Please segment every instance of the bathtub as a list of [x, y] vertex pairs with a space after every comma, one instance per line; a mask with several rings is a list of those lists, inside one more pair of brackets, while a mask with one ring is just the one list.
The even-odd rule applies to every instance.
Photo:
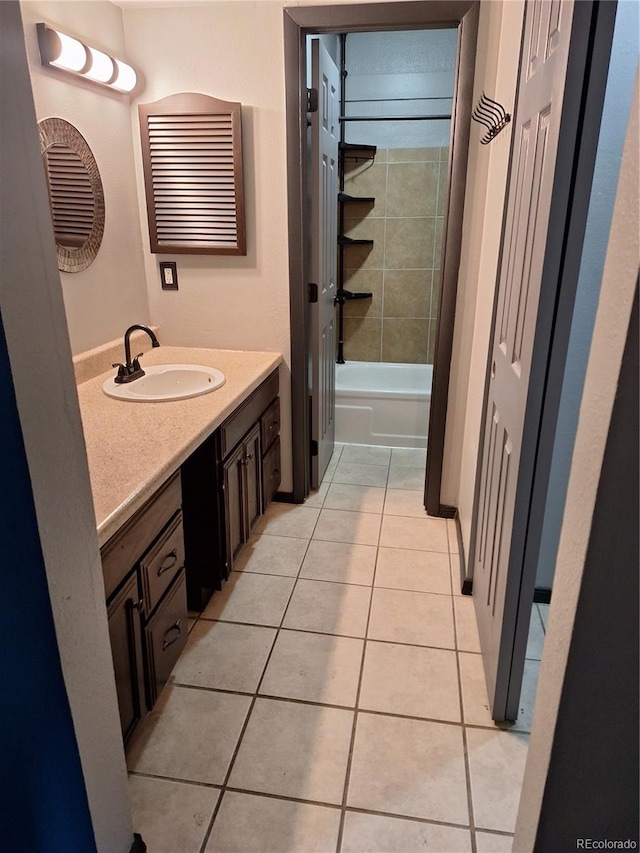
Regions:
[[426, 447], [432, 376], [432, 365], [354, 362], [336, 365], [336, 401], [335, 440], [340, 443], [350, 443], [402, 447]]

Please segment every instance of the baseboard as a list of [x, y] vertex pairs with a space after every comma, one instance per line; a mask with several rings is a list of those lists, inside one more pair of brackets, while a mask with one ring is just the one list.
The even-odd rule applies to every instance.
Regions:
[[134, 832], [134, 839], [130, 849], [129, 853], [146, 853], [147, 847], [140, 834]]
[[461, 528], [459, 517], [456, 511], [455, 522], [456, 533], [458, 545], [458, 553], [460, 568], [460, 584], [461, 594], [467, 596], [472, 596], [473, 582], [472, 578], [467, 577], [466, 559]]
[[445, 505], [440, 504], [438, 513], [438, 517], [452, 519], [456, 518], [457, 514], [457, 508], [453, 506]]
[[273, 496], [273, 500], [277, 502], [292, 503], [298, 503], [294, 498], [293, 492], [288, 492], [276, 491]]
[[552, 590], [548, 588], [535, 587], [534, 593], [533, 602], [538, 603], [549, 604], [551, 600]]

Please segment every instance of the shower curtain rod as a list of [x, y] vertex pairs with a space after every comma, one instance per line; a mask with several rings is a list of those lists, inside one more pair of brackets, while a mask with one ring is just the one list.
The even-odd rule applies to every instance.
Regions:
[[339, 122], [358, 121], [366, 122], [369, 121], [388, 121], [392, 122], [403, 121], [418, 121], [441, 120], [451, 120], [451, 114], [446, 115], [414, 116], [339, 116]]
[[345, 99], [345, 103], [352, 103], [399, 102], [413, 101], [434, 100], [453, 100], [453, 96], [415, 96], [413, 97], [379, 98], [359, 98]]

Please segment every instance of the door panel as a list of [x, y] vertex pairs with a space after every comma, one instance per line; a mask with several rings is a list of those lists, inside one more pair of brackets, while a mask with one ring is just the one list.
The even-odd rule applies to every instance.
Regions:
[[312, 353], [311, 382], [311, 415], [312, 439], [317, 443], [318, 453], [312, 457], [311, 486], [317, 489], [333, 452], [335, 428], [335, 357], [336, 341], [334, 300], [336, 292], [337, 252], [337, 229], [338, 157], [340, 90], [338, 69], [325, 48], [316, 39], [312, 44], [312, 86], [318, 91], [318, 110], [311, 115], [312, 160], [311, 197], [312, 219], [312, 280], [318, 284], [318, 302], [311, 305], [311, 331]]
[[227, 568], [227, 574], [231, 572], [235, 559], [245, 540], [244, 532], [246, 524], [244, 501], [243, 476], [244, 462], [244, 445], [241, 444], [229, 459], [224, 463], [223, 469], [225, 500], [226, 538]]
[[565, 83], [573, 7], [572, 1], [531, 0], [526, 8], [518, 103], [514, 125], [514, 143], [496, 302], [496, 315], [490, 358], [490, 374], [481, 466], [478, 511], [478, 534], [472, 555], [475, 605], [493, 719], [506, 719], [506, 693], [509, 679], [521, 680], [524, 661], [514, 661], [515, 632], [528, 627], [515, 622], [515, 614], [504, 612], [509, 590], [520, 587], [522, 575], [521, 553], [512, 552], [514, 516], [521, 464], [522, 441], [537, 323]]
[[245, 470], [246, 504], [247, 513], [246, 517], [247, 525], [244, 538], [248, 539], [260, 517], [262, 510], [261, 455], [261, 446], [260, 427], [258, 423], [244, 441], [245, 453]]

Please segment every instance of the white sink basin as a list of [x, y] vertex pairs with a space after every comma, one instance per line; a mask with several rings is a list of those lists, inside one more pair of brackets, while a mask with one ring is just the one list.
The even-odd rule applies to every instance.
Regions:
[[168, 364], [143, 367], [146, 375], [129, 383], [117, 384], [111, 376], [102, 386], [104, 393], [111, 397], [134, 402], [153, 402], [178, 400], [206, 394], [222, 386], [227, 379], [220, 370], [200, 365], [186, 364]]

